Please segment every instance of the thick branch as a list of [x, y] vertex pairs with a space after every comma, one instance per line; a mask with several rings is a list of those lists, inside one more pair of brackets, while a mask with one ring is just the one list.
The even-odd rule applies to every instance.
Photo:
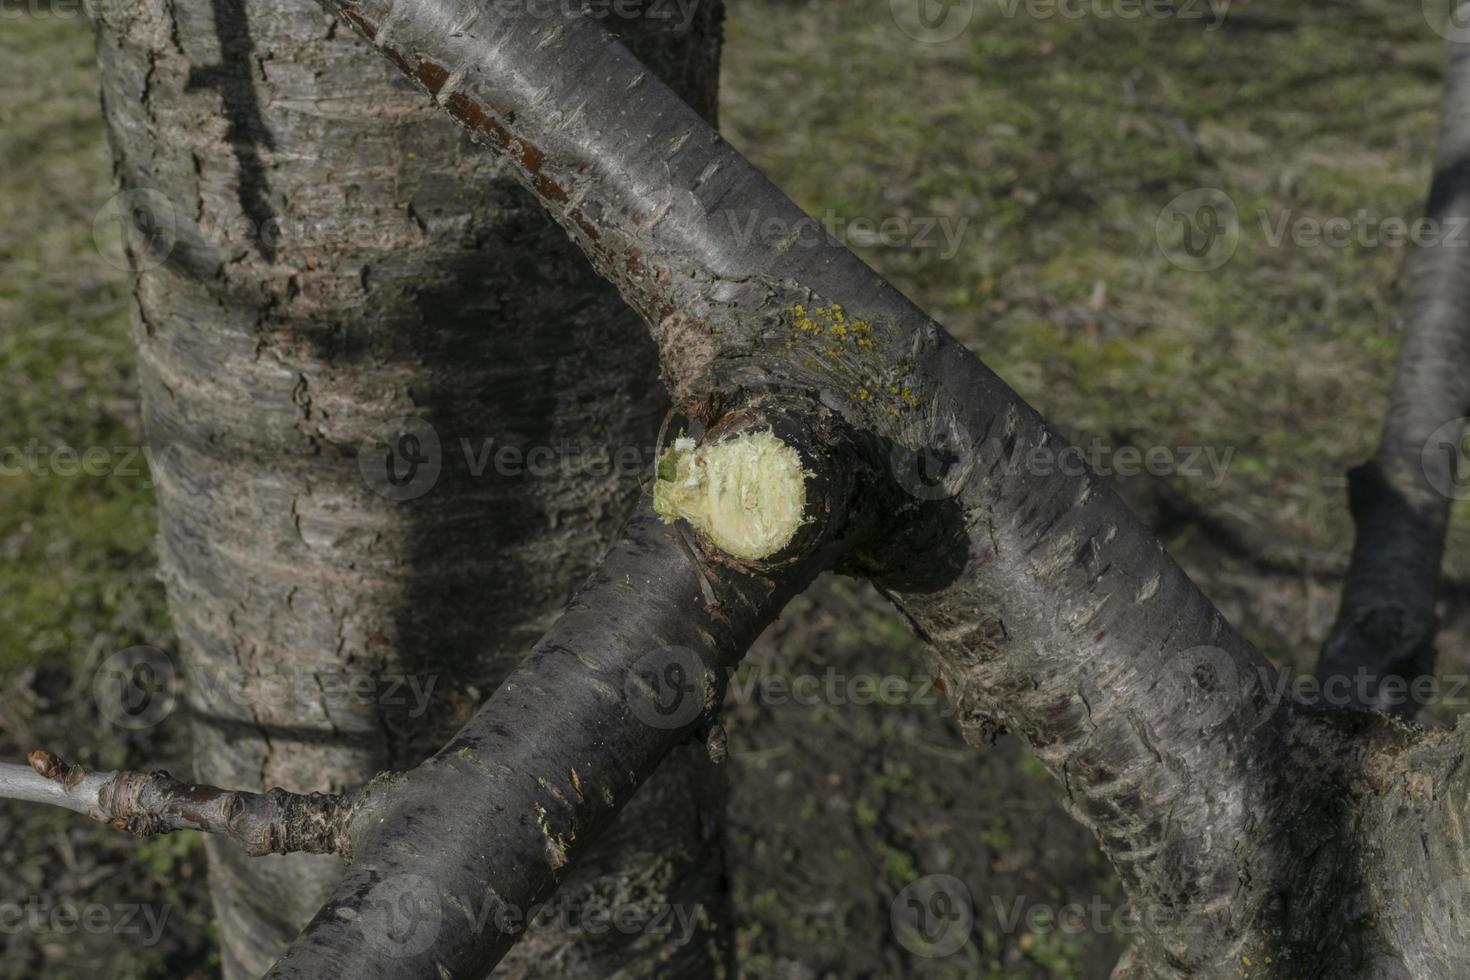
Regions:
[[1470, 243], [1464, 229], [1470, 218], [1470, 47], [1453, 44], [1445, 86], [1442, 127], [1426, 212], [1431, 236], [1419, 246], [1408, 263], [1409, 284], [1397, 372], [1382, 437], [1375, 458], [1349, 473], [1349, 496], [1357, 537], [1338, 616], [1321, 654], [1319, 677], [1350, 677], [1353, 703], [1382, 708], [1409, 718], [1422, 706], [1409, 694], [1413, 680], [1433, 673], [1436, 614], [1442, 555], [1452, 499], [1462, 493], [1463, 419], [1470, 411]]

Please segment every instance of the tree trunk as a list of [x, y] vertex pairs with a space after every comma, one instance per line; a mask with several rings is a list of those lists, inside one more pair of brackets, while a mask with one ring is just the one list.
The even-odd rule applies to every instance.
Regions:
[[[640, 323], [500, 163], [430, 108], [410, 84], [319, 8], [281, 0], [98, 0], [94, 12], [105, 112], [124, 202], [133, 220], [135, 331], [161, 523], [160, 553], [192, 720], [196, 778], [231, 787], [343, 792], [386, 768], [410, 768], [447, 739], [523, 656], [609, 545], [648, 474], [665, 396], [655, 383], [656, 353]], [[726, 957], [719, 902], [718, 784], [701, 752], [678, 752], [605, 846], [567, 882], [572, 901], [617, 895], [625, 902], [699, 906], [698, 934], [676, 954], [672, 966], [712, 973]], [[254, 859], [211, 839], [210, 874], [226, 978], [258, 977], [331, 893], [342, 872], [336, 858], [298, 854]], [[642, 16], [613, 23], [657, 72], [713, 120], [721, 8], [705, 0], [687, 21]], [[536, 930], [507, 963], [508, 975], [543, 975], [547, 961], [569, 976], [651, 975], [669, 953], [651, 937], [589, 935], [566, 925]]]

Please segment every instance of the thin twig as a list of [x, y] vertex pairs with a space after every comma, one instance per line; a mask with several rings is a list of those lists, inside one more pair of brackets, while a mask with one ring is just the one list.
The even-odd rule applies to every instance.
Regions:
[[83, 814], [140, 837], [180, 830], [196, 830], [224, 835], [242, 845], [251, 856], [303, 852], [347, 854], [347, 831], [366, 794], [362, 791], [347, 796], [293, 793], [277, 788], [261, 794], [177, 781], [166, 772], [113, 771], [92, 773], [47, 751], [36, 750], [28, 754], [30, 765], [0, 764], [0, 798], [52, 804]]

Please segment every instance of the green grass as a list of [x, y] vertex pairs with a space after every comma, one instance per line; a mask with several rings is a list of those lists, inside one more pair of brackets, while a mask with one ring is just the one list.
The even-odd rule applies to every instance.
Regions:
[[[96, 643], [115, 649], [163, 633], [160, 592], [152, 581], [154, 515], [146, 465], [138, 451], [141, 441], [124, 272], [108, 265], [93, 243], [94, 216], [111, 195], [110, 159], [103, 138], [89, 32], [84, 21], [53, 18], [7, 20], [0, 60], [0, 255], [0, 564], [0, 667], [19, 667], [49, 656], [86, 654]], [[68, 451], [80, 454], [93, 450], [87, 469], [103, 475], [73, 475]]]
[[[84, 19], [40, 16], [5, 20], [0, 35], [0, 443], [0, 724], [0, 750], [7, 762], [43, 745], [98, 767], [169, 765], [181, 772], [186, 743], [177, 722], [123, 738], [99, 716], [91, 697], [91, 674], [101, 657], [133, 645], [171, 643], [153, 547], [155, 517], [141, 437], [125, 273], [106, 262], [93, 240], [94, 217], [112, 195], [110, 158], [101, 121], [90, 33]], [[13, 937], [0, 977], [198, 977], [211, 957], [200, 842], [184, 836], [144, 844], [48, 807], [0, 809], [1, 866], [11, 884], [6, 901], [144, 908], [162, 924], [155, 945], [148, 935], [28, 929]]]

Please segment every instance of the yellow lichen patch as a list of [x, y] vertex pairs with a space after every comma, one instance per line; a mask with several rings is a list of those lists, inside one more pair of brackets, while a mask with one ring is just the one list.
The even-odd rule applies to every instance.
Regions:
[[654, 492], [654, 510], [667, 520], [684, 519], [699, 529], [717, 548], [737, 557], [761, 560], [786, 548], [804, 521], [807, 474], [796, 451], [768, 430], [744, 433], [697, 449], [692, 440], [680, 439], [660, 461]]
[[866, 321], [850, 318], [838, 303], [825, 307], [816, 307], [810, 310], [799, 304], [791, 308], [792, 328], [799, 333], [814, 335], [830, 335], [843, 342], [853, 341], [862, 346], [871, 346], [871, 340], [865, 336], [872, 332], [872, 325]]
[[911, 377], [912, 368], [906, 359], [898, 363], [888, 363], [878, 356], [873, 337], [875, 329], [871, 322], [853, 317], [836, 302], [828, 306], [809, 307], [799, 304], [789, 307], [790, 332], [777, 356], [803, 349], [808, 355], [800, 358], [800, 363], [807, 368], [825, 367], [851, 376], [851, 387], [843, 385], [848, 398], [858, 402], [870, 402], [887, 416], [900, 417], [920, 407], [920, 399], [905, 382]]

